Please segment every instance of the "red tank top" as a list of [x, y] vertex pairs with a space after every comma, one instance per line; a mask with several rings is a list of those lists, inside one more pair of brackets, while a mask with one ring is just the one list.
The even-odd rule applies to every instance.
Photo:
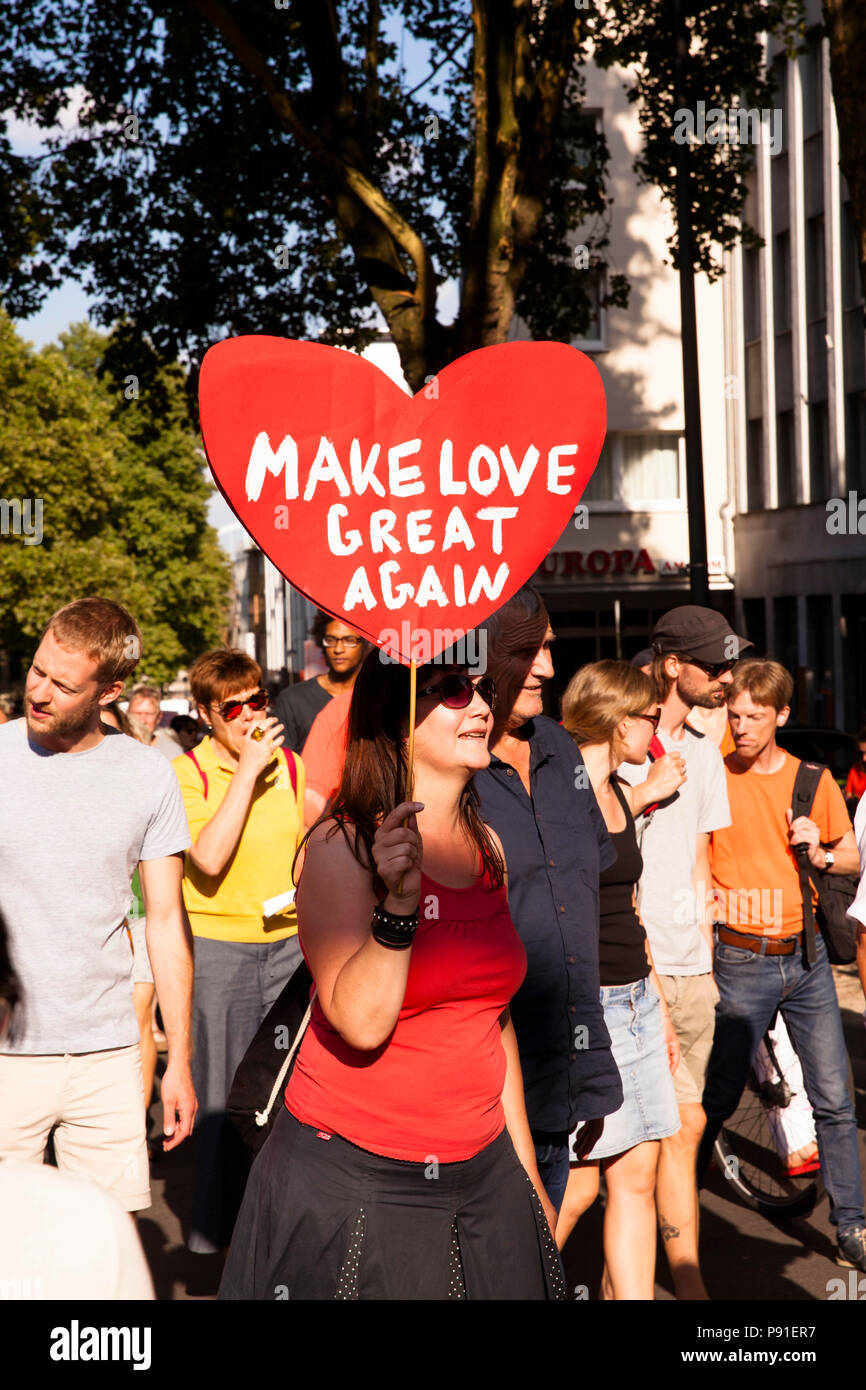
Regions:
[[400, 1160], [454, 1162], [472, 1157], [499, 1135], [505, 1122], [501, 1098], [506, 1068], [498, 1018], [525, 977], [526, 955], [509, 913], [505, 888], [491, 889], [487, 878], [466, 889], [447, 888], [422, 875], [418, 929], [413, 946], [404, 1001], [393, 1033], [381, 1047], [368, 1053], [351, 1048], [327, 1022], [317, 1000], [285, 1094], [287, 1108], [300, 1122], [337, 1134], [364, 1149]]

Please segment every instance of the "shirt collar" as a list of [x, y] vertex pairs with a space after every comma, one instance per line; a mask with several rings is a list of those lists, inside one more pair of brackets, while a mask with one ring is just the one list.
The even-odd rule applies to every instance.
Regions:
[[193, 751], [196, 760], [210, 772], [221, 771], [231, 776], [236, 769], [236, 764], [230, 763], [228, 756], [219, 746], [211, 736], [207, 735]]
[[[549, 721], [542, 718], [538, 721], [534, 720], [526, 721], [529, 729], [530, 761], [530, 772], [556, 756], [556, 750], [548, 736], [548, 727]], [[512, 766], [494, 754], [491, 754], [490, 770]]]

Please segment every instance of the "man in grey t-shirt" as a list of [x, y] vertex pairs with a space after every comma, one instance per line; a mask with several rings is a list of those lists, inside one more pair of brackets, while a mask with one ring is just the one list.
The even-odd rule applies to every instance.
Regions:
[[52, 1129], [58, 1166], [90, 1174], [130, 1211], [150, 1205], [139, 1037], [132, 999], [132, 959], [125, 921], [131, 901], [130, 880], [137, 866], [147, 913], [147, 942], [169, 1041], [169, 1058], [161, 1089], [167, 1150], [191, 1133], [196, 1106], [190, 1071], [189, 1025], [192, 987], [191, 938], [181, 896], [183, 854], [190, 841], [180, 789], [171, 766], [139, 743], [100, 724], [100, 708], [116, 699], [139, 657], [142, 643], [135, 620], [118, 603], [95, 597], [77, 601], [53, 614], [25, 680], [25, 718], [0, 728], [0, 908], [8, 930], [10, 955], [22, 991], [11, 1034], [0, 1047], [0, 1155], [40, 1163]]
[[[653, 630], [653, 675], [662, 701], [657, 737], [665, 754], [679, 755], [685, 762], [686, 779], [672, 796], [643, 812], [637, 823], [644, 865], [638, 891], [638, 909], [647, 932], [656, 968], [681, 1047], [681, 1060], [674, 1078], [681, 1122], [680, 1131], [661, 1142], [656, 1191], [658, 1219], [678, 1299], [706, 1299], [698, 1258], [698, 1197], [695, 1158], [706, 1121], [701, 1102], [706, 1068], [712, 1044], [718, 995], [712, 976], [712, 880], [709, 867], [709, 835], [730, 824], [724, 767], [719, 750], [710, 739], [686, 726], [692, 707], [714, 709], [723, 706], [734, 663], [749, 644], [735, 635], [721, 613], [689, 604], [669, 611]], [[620, 766], [618, 774], [635, 786], [646, 779], [650, 764]]]

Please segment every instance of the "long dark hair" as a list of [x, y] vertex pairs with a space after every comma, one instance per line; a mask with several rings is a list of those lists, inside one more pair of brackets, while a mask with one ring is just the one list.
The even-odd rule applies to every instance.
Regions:
[[[349, 711], [347, 748], [340, 785], [331, 802], [315, 825], [333, 820], [333, 833], [340, 829], [358, 862], [372, 871], [374, 891], [379, 895], [388, 890], [376, 871], [372, 855], [373, 839], [382, 820], [407, 797], [407, 741], [402, 732], [410, 704], [410, 668], [384, 660], [380, 651], [374, 647], [362, 664], [353, 689]], [[460, 827], [468, 840], [478, 848], [486, 874], [495, 888], [504, 882], [504, 861], [479, 813], [480, 799], [471, 778], [461, 793], [458, 811]], [[420, 668], [417, 677], [419, 689], [440, 666]]]

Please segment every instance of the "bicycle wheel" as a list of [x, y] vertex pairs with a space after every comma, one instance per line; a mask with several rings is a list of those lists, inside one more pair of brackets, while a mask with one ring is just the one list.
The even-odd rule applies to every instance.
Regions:
[[791, 1088], [786, 1079], [786, 1069], [778, 1064], [772, 1041], [768, 1033], [763, 1040], [775, 1070], [763, 1078], [758, 1068], [753, 1065], [737, 1110], [720, 1132], [715, 1145], [715, 1155], [723, 1174], [740, 1199], [747, 1205], [767, 1216], [797, 1217], [809, 1213], [824, 1190], [820, 1171], [795, 1178], [790, 1176], [775, 1147], [768, 1111], [772, 1109], [783, 1110], [791, 1104]]

